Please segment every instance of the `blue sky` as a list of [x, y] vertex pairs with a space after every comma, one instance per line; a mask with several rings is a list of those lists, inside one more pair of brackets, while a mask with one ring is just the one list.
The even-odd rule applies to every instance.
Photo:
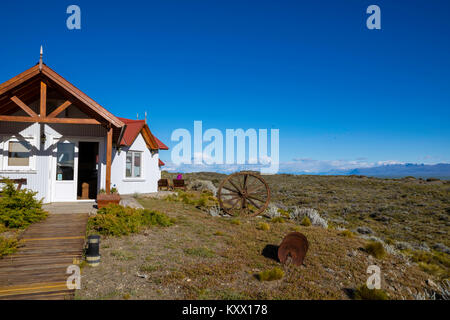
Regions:
[[[334, 167], [333, 163], [367, 166], [386, 161], [427, 163], [450, 162], [450, 36], [450, 1], [403, 0], [391, 1], [336, 0], [332, 1], [128, 1], [119, 3], [112, 1], [3, 1], [0, 10], [0, 26], [2, 37], [0, 83], [37, 63], [40, 44], [44, 45], [44, 60], [47, 64], [117, 116], [133, 118], [147, 110], [150, 127], [157, 136], [171, 147], [170, 135], [175, 128], [193, 129], [193, 120], [202, 120], [204, 128], [268, 128], [280, 128], [280, 160], [294, 165], [312, 161]], [[81, 30], [70, 31], [66, 27], [66, 7], [71, 4], [80, 5], [82, 15]], [[381, 8], [382, 30], [367, 30], [365, 9], [373, 3]], [[161, 159], [170, 160], [170, 152], [161, 152]]]

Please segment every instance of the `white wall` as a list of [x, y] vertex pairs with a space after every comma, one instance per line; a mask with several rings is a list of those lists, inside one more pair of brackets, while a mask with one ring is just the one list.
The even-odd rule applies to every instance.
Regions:
[[[119, 153], [114, 149], [113, 153], [111, 182], [113, 187], [114, 184], [120, 194], [148, 193], [157, 191], [157, 183], [161, 176], [159, 165], [159, 156], [157, 152], [153, 157], [146, 144], [144, 139], [140, 133], [139, 133], [132, 146], [128, 148], [123, 147]], [[125, 178], [126, 152], [129, 151], [143, 151], [142, 160], [142, 178]]]
[[[48, 152], [46, 146], [42, 146], [40, 142], [40, 135], [41, 125], [37, 123], [30, 124], [20, 123], [6, 123], [2, 122], [0, 126], [0, 177], [15, 179], [26, 178], [28, 183], [22, 187], [27, 188], [38, 192], [35, 198], [46, 200], [46, 192], [49, 180], [48, 171]], [[7, 155], [5, 150], [4, 152], [4, 142], [12, 136], [18, 134], [24, 138], [29, 137], [35, 137], [33, 154], [35, 158], [35, 166], [33, 169], [25, 171], [4, 171], [3, 166]]]
[[[99, 189], [105, 187], [105, 169], [106, 163], [105, 159], [106, 137], [105, 139], [106, 131], [101, 125], [50, 124], [2, 122], [0, 126], [0, 177], [15, 179], [23, 178], [27, 179], [27, 185], [22, 187], [38, 192], [35, 198], [42, 199], [45, 204], [51, 201], [51, 184], [54, 179], [52, 175], [52, 157], [56, 156], [54, 150], [53, 138], [72, 137], [78, 140], [87, 141], [91, 138], [101, 138], [99, 149], [100, 147], [99, 160], [100, 164], [99, 169]], [[7, 171], [3, 170], [3, 161], [6, 161], [6, 151], [4, 151], [4, 141], [13, 136], [35, 137], [33, 155], [35, 158], [35, 165], [33, 169], [24, 171]], [[40, 140], [44, 132], [47, 139], [43, 145]]]

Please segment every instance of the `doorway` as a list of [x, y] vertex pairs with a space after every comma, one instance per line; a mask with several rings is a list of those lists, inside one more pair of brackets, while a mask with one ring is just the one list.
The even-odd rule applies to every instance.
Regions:
[[78, 145], [78, 172], [77, 195], [77, 199], [79, 200], [96, 199], [97, 195], [98, 176], [99, 156], [99, 142], [84, 142], [80, 141]]

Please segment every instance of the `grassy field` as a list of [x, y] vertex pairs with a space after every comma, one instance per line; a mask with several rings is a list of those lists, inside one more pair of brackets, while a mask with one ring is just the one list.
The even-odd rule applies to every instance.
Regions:
[[[346, 299], [352, 298], [354, 290], [366, 282], [368, 265], [376, 264], [381, 268], [382, 288], [391, 299], [413, 299], [433, 288], [430, 284], [448, 278], [448, 254], [434, 249], [435, 243], [449, 246], [449, 183], [437, 181], [429, 182], [414, 179], [388, 180], [354, 177], [330, 177], [279, 175], [266, 177], [273, 194], [273, 202], [287, 210], [295, 206], [313, 208], [329, 221], [330, 228], [305, 226], [288, 219], [281, 223], [266, 217], [244, 218], [211, 217], [203, 206], [196, 205], [196, 201], [179, 201], [138, 197], [144, 207], [164, 213], [176, 220], [173, 225], [165, 228], [151, 227], [140, 233], [119, 237], [103, 237], [101, 246], [102, 262], [98, 268], [83, 267], [82, 289], [76, 294], [79, 299]], [[310, 243], [304, 267], [282, 266], [272, 255], [283, 238], [289, 231], [298, 231], [306, 235]], [[402, 247], [375, 258], [376, 253], [368, 251], [368, 241], [361, 236], [374, 236], [393, 248]], [[217, 174], [198, 173], [184, 175], [187, 180], [202, 179], [211, 181], [217, 185], [223, 177]], [[282, 279], [261, 282], [261, 274], [269, 274], [277, 267], [282, 269]], [[373, 233], [369, 235], [357, 235], [357, 227], [369, 227]], [[200, 196], [194, 192], [188, 195], [194, 198]]]

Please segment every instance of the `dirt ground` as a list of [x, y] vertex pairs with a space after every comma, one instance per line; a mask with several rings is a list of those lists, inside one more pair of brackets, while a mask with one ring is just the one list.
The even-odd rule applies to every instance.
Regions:
[[[101, 265], [95, 268], [84, 266], [82, 270], [82, 289], [77, 291], [76, 299], [349, 299], [351, 290], [365, 283], [369, 276], [366, 272], [369, 265], [377, 264], [381, 269], [382, 287], [393, 299], [412, 299], [426, 288], [430, 276], [400, 256], [390, 255], [378, 261], [363, 250], [366, 241], [358, 237], [350, 238], [342, 236], [338, 230], [301, 226], [289, 220], [282, 223], [275, 223], [264, 217], [234, 219], [236, 218], [212, 217], [206, 212], [192, 205], [160, 199], [138, 199], [144, 207], [162, 212], [176, 219], [176, 223], [168, 228], [152, 227], [139, 234], [120, 237], [101, 237]], [[273, 250], [289, 231], [298, 231], [306, 235], [310, 244], [304, 266], [283, 266], [273, 258]], [[260, 281], [254, 276], [259, 272], [277, 267], [282, 267], [285, 273], [283, 279], [272, 281]], [[270, 225], [270, 231], [258, 230], [257, 225], [263, 221]]]

